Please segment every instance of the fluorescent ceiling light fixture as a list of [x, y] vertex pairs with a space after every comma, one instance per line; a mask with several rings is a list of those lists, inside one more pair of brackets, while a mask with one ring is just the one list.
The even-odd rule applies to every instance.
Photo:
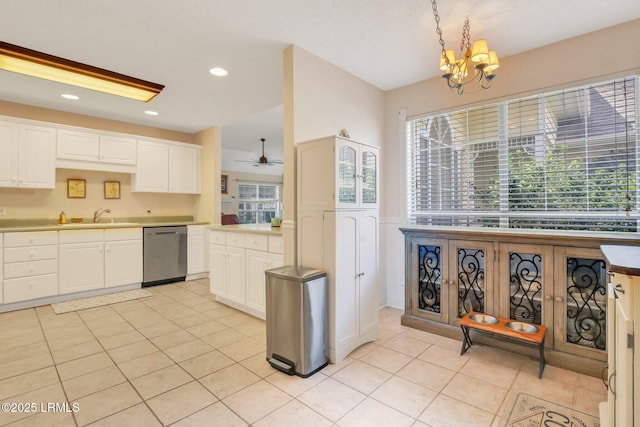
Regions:
[[114, 72], [69, 60], [18, 46], [0, 41], [0, 69], [18, 73], [111, 94], [147, 102], [161, 92], [164, 86]]
[[214, 67], [209, 70], [210, 74], [211, 74], [218, 77], [223, 77], [228, 75], [228, 71], [226, 69], [218, 67]]
[[158, 112], [150, 110], [146, 110], [144, 113], [151, 116], [158, 116], [159, 114]]
[[75, 95], [71, 94], [62, 94], [61, 97], [62, 97], [69, 100], [79, 100], [79, 97]]

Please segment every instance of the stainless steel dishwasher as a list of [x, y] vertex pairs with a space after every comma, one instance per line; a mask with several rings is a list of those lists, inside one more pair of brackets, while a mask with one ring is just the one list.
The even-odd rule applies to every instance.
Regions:
[[181, 281], [185, 279], [187, 270], [187, 226], [159, 226], [157, 227], [144, 227], [143, 232], [143, 279], [142, 286], [145, 287], [167, 283]]

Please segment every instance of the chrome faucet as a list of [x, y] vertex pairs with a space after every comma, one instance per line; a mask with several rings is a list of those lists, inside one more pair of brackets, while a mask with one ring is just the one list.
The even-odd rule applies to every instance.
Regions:
[[97, 223], [102, 215], [102, 214], [111, 212], [111, 210], [107, 208], [108, 209], [99, 208], [101, 209], [97, 209], [94, 213], [93, 222], [96, 223]]

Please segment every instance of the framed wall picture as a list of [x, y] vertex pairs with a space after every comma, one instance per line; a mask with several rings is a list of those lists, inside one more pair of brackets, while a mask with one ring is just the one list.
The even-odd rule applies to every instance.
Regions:
[[228, 175], [221, 175], [221, 193], [224, 194], [228, 194]]
[[67, 179], [67, 198], [86, 198], [86, 180], [82, 179]]
[[107, 199], [120, 199], [120, 182], [118, 181], [104, 181], [104, 198]]

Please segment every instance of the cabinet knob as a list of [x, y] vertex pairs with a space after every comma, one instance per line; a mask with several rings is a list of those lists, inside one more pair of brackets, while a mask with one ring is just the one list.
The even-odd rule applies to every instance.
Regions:
[[35, 252], [34, 251], [30, 251], [29, 253], [29, 257], [32, 258], [35, 256]]
[[549, 300], [549, 301], [553, 299], [552, 295], [545, 295], [545, 300]]
[[563, 298], [559, 296], [558, 295], [555, 299], [555, 301], [559, 303], [563, 302]]

